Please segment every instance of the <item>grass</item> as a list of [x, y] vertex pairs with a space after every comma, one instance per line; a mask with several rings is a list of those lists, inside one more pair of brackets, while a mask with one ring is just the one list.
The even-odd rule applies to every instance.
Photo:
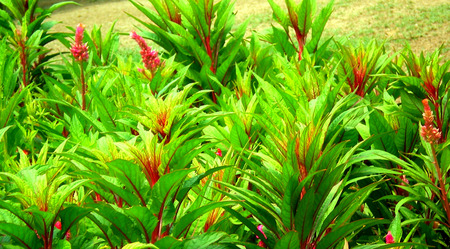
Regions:
[[[450, 31], [450, 3], [446, 0], [335, 0], [334, 11], [325, 29], [324, 37], [329, 37], [333, 36], [339, 39], [347, 38], [351, 40], [367, 41], [373, 39], [383, 42], [384, 41], [387, 47], [393, 50], [400, 50], [407, 41], [415, 52], [421, 52], [430, 53], [443, 45], [443, 56], [445, 60], [450, 59], [449, 41]], [[125, 11], [140, 18], [142, 14], [136, 10], [127, 0], [116, 1], [92, 0], [79, 0], [80, 6], [68, 6], [54, 15], [54, 19], [62, 22], [56, 29], [67, 31], [66, 26], [75, 26], [82, 21], [88, 28], [94, 24], [105, 24], [104, 27], [109, 27], [108, 23], [112, 23], [116, 18], [118, 21], [116, 27], [119, 32], [128, 32], [142, 26], [125, 14]], [[255, 0], [251, 1], [236, 0], [236, 24], [250, 18], [248, 35], [253, 30], [259, 31], [268, 28], [272, 25], [272, 11], [266, 0]], [[124, 47], [129, 47], [133, 43], [127, 39], [122, 39]], [[329, 0], [318, 0], [318, 7], [324, 6]], [[56, 0], [40, 0], [42, 4], [58, 1]], [[278, 4], [284, 8], [284, 0], [275, 0]], [[108, 9], [103, 5], [108, 3]], [[147, 0], [140, 1], [148, 4]]]

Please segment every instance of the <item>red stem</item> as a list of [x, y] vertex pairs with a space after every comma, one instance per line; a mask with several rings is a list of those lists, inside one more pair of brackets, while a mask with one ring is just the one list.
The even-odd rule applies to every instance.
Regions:
[[437, 159], [436, 152], [434, 146], [434, 144], [431, 144], [432, 151], [433, 157], [434, 162], [433, 163], [435, 166], [437, 172], [439, 185], [439, 188], [441, 192], [441, 194], [440, 198], [442, 202], [443, 206], [447, 216], [447, 224], [450, 225], [450, 207], [447, 195], [448, 194], [446, 189], [445, 186], [445, 180], [442, 175]]
[[302, 55], [304, 48], [306, 35], [302, 34], [299, 29], [298, 26], [294, 25], [294, 30], [296, 34], [296, 36], [298, 43], [298, 56], [300, 62], [302, 59]]

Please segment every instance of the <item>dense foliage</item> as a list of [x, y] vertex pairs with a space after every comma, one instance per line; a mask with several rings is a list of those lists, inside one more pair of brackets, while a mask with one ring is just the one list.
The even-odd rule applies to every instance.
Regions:
[[[408, 46], [398, 53], [391, 53], [375, 41], [366, 44], [321, 37], [332, 10], [333, 1], [319, 9], [315, 0], [285, 1], [286, 9], [269, 0], [277, 25], [263, 32], [248, 32], [246, 22], [235, 26], [233, 2], [229, 0], [149, 0], [153, 8], [145, 7], [135, 0], [129, 1], [149, 19], [139, 20], [143, 29], [130, 33], [129, 39], [134, 39], [141, 55], [128, 57], [120, 53], [119, 35], [112, 26], [105, 35], [98, 26], [89, 31], [81, 24], [68, 33], [52, 32], [53, 22], [47, 20], [53, 11], [70, 2], [59, 3], [47, 9], [38, 8], [38, 0], [0, 0], [0, 126], [0, 248], [267, 248], [283, 249], [288, 248], [450, 248], [450, 148], [449, 61], [440, 61], [439, 50], [429, 56], [414, 54]], [[58, 55], [47, 48], [49, 42], [61, 42], [68, 52]]]

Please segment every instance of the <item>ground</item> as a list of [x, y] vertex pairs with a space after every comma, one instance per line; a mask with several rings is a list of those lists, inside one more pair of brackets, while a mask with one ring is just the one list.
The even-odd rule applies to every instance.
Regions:
[[[401, 49], [405, 42], [409, 42], [414, 51], [429, 53], [443, 45], [443, 56], [445, 60], [450, 59], [449, 39], [450, 35], [450, 0], [335, 0], [334, 11], [326, 27], [325, 36], [346, 37], [350, 39], [367, 40], [373, 38], [386, 42], [389, 49], [396, 50]], [[60, 31], [68, 31], [67, 26], [74, 27], [80, 22], [86, 25], [88, 30], [95, 24], [108, 28], [117, 19], [116, 30], [125, 34], [142, 26], [128, 15], [146, 19], [128, 0], [78, 0], [79, 5], [71, 5], [63, 7], [54, 13], [51, 19], [62, 21], [54, 29]], [[236, 21], [240, 22], [251, 16], [250, 30], [261, 30], [271, 26], [272, 14], [269, 4], [266, 0], [236, 0]], [[127, 36], [122, 36], [121, 43], [125, 48], [135, 45]], [[59, 1], [55, 0], [40, 0], [41, 4], [46, 6]], [[319, 7], [325, 5], [329, 0], [318, 0]], [[145, 5], [149, 5], [149, 1], [143, 0], [135, 0]], [[285, 6], [283, 0], [276, 0], [281, 6]]]

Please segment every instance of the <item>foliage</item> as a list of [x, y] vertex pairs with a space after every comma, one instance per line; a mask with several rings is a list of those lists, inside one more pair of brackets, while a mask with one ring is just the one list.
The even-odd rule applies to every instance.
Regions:
[[[273, 0], [268, 1], [281, 28], [275, 26], [261, 34], [253, 33], [245, 40], [247, 21], [234, 28], [233, 2], [226, 0], [150, 0], [151, 8], [130, 0], [150, 21], [139, 20], [144, 28], [138, 33], [131, 31], [131, 36], [141, 48], [141, 56], [126, 57], [116, 53], [121, 43], [113, 25], [103, 34], [99, 26], [87, 31], [81, 23], [68, 34], [50, 33], [52, 25], [43, 21], [64, 2], [44, 10], [37, 8], [37, 1], [0, 1], [9, 11], [0, 11], [0, 221], [0, 248], [300, 248], [448, 248], [450, 244], [450, 190], [449, 185], [450, 153], [448, 140], [450, 115], [448, 90], [450, 62], [440, 62], [439, 49], [431, 56], [415, 55], [408, 46], [402, 52], [392, 54], [376, 42], [356, 46], [330, 39], [320, 42], [323, 30], [332, 10], [333, 0], [316, 15], [316, 0], [286, 1], [287, 14]], [[55, 56], [47, 54], [46, 44], [56, 38], [71, 52]], [[146, 38], [158, 45], [150, 48]]]

